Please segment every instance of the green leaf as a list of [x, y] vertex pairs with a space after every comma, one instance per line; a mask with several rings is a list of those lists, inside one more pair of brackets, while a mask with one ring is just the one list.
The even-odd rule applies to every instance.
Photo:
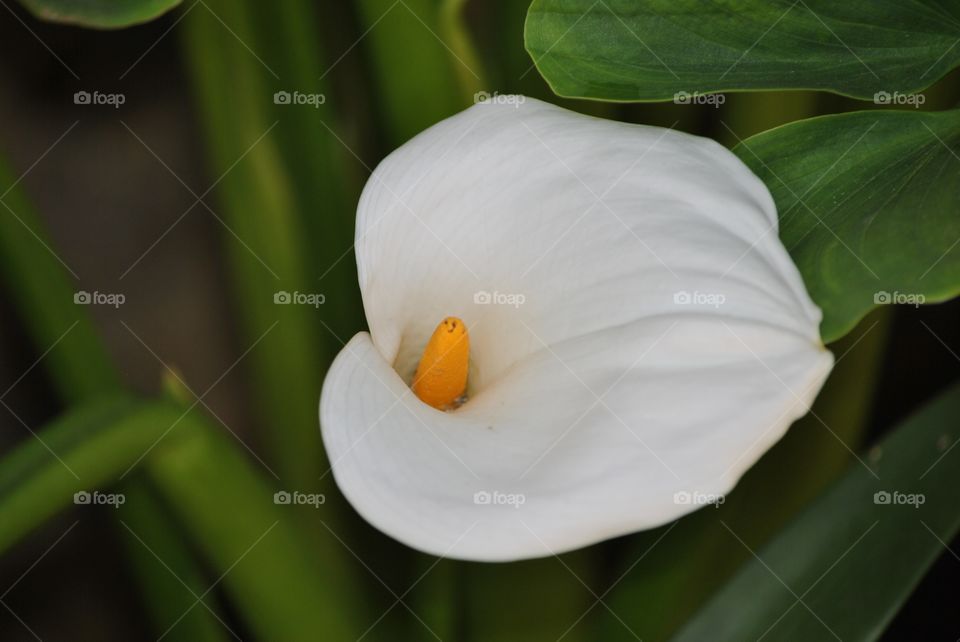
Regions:
[[[124, 397], [109, 397], [81, 405], [27, 438], [0, 461], [0, 549], [4, 550], [52, 515], [72, 504], [76, 491], [93, 492], [104, 485], [114, 483], [149, 450], [160, 437], [175, 426], [182, 412], [167, 403], [140, 403]], [[166, 435], [165, 440], [175, 440], [173, 433]]]
[[870, 100], [878, 91], [912, 93], [927, 87], [960, 63], [960, 5], [934, 0], [849, 0], [841, 3], [834, 0], [733, 0], [721, 3], [698, 0], [533, 0], [525, 28], [525, 45], [540, 71], [556, 93], [562, 96], [624, 101], [669, 100], [678, 92], [706, 92], [769, 89], [819, 89]]
[[744, 140], [732, 150], [767, 184], [776, 202], [780, 220], [780, 236], [802, 274], [811, 297], [824, 311], [821, 334], [826, 343], [846, 334], [875, 304], [930, 302], [944, 301], [960, 293], [960, 190], [960, 109], [943, 112], [870, 111], [820, 117], [785, 125]]
[[[960, 386], [955, 386], [902, 424], [869, 453], [869, 465], [855, 461], [845, 476], [750, 561], [675, 638], [674, 642], [701, 640], [792, 640], [841, 639], [846, 642], [876, 640], [929, 568], [960, 529], [960, 467], [952, 448], [960, 437]], [[746, 548], [754, 548], [731, 529], [728, 534]], [[899, 492], [889, 504], [881, 502]], [[914, 497], [914, 505], [904, 502]]]
[[150, 21], [179, 5], [182, 0], [21, 0], [19, 1], [39, 19], [55, 22], [94, 28], [121, 28]]

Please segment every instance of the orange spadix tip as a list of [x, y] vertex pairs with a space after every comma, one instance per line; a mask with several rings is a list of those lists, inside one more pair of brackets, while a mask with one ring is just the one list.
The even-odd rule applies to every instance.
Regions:
[[469, 338], [466, 326], [458, 317], [446, 317], [436, 328], [425, 348], [414, 377], [412, 389], [419, 399], [436, 408], [443, 410], [454, 408], [466, 389], [469, 358]]

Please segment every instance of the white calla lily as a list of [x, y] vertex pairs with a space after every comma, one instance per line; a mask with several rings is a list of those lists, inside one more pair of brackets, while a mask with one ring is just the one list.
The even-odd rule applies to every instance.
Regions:
[[[608, 121], [576, 114], [536, 100], [517, 97], [511, 101], [478, 104], [424, 131], [383, 160], [366, 184], [357, 213], [356, 250], [362, 296], [370, 331], [357, 334], [337, 357], [325, 381], [320, 408], [323, 438], [337, 483], [356, 510], [377, 528], [418, 550], [456, 558], [493, 561], [545, 556], [668, 522], [729, 491], [745, 471], [807, 410], [834, 363], [818, 337], [819, 314], [778, 236], [775, 206], [766, 187], [732, 153], [713, 141], [665, 129]], [[425, 404], [409, 388], [421, 354], [436, 325], [447, 316], [459, 317], [470, 330], [470, 364], [466, 403], [447, 413]]]

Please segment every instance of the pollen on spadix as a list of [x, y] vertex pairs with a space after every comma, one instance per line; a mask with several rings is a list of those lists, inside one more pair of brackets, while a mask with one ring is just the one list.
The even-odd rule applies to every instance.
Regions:
[[469, 338], [466, 326], [458, 317], [446, 317], [437, 327], [426, 345], [411, 386], [418, 398], [435, 408], [446, 410], [454, 408], [458, 405], [466, 389], [469, 359]]

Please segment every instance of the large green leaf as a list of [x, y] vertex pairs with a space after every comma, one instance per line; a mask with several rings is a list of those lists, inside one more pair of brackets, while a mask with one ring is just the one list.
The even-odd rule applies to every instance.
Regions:
[[[904, 423], [872, 450], [867, 464], [855, 461], [845, 476], [750, 561], [675, 638], [675, 642], [702, 640], [798, 640], [841, 639], [847, 642], [875, 640], [960, 528], [960, 452], [950, 451], [960, 437], [960, 386], [955, 386]], [[729, 535], [751, 550], [753, 546], [731, 528]]]
[[766, 184], [775, 198], [780, 218], [780, 236], [800, 270], [809, 292], [825, 314], [820, 333], [828, 343], [849, 331], [875, 304], [943, 301], [960, 293], [960, 129], [960, 110], [941, 112], [870, 111], [820, 117], [786, 125], [746, 139], [733, 150]]
[[121, 28], [153, 20], [179, 4], [183, 0], [19, 0], [39, 19], [94, 28]]
[[693, 0], [533, 0], [525, 29], [526, 46], [536, 65], [556, 93], [563, 96], [628, 101], [671, 99], [676, 92], [706, 92], [759, 89], [821, 89], [861, 98], [871, 98], [878, 91], [909, 93], [925, 88], [960, 63], [960, 5], [946, 0], [734, 0], [720, 1]]

